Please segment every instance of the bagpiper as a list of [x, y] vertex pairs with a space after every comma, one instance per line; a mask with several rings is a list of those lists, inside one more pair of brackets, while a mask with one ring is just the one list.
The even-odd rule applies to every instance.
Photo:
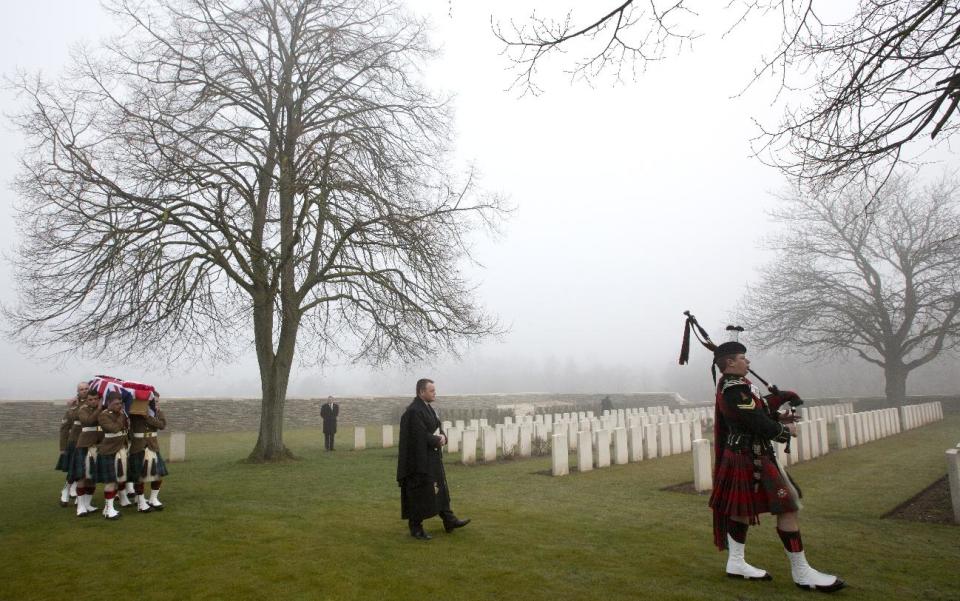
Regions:
[[770, 513], [776, 516], [778, 533], [790, 563], [792, 578], [798, 587], [829, 593], [842, 589], [846, 585], [840, 578], [814, 570], [807, 562], [799, 528], [800, 490], [779, 463], [773, 442], [787, 443], [796, 433], [796, 424], [780, 422], [777, 409], [788, 403], [798, 405], [799, 397], [792, 391], [778, 391], [765, 397], [747, 376], [751, 362], [746, 357], [746, 347], [737, 340], [718, 345], [714, 352], [714, 364], [722, 373], [716, 389], [714, 439], [715, 461], [713, 490], [709, 503], [714, 515], [714, 541], [719, 549], [728, 551], [726, 570], [728, 576], [747, 579], [770, 580], [771, 576], [766, 571], [750, 565], [745, 559], [745, 544], [749, 525], [759, 524], [759, 514]]

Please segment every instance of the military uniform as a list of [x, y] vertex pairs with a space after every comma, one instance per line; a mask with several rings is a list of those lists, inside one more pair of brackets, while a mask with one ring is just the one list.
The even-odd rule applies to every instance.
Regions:
[[719, 549], [727, 549], [727, 535], [728, 519], [731, 515], [746, 518], [750, 524], [757, 524], [761, 513], [777, 514], [798, 511], [800, 494], [796, 486], [778, 464], [773, 442], [787, 442], [790, 438], [790, 431], [773, 416], [780, 398], [764, 399], [755, 385], [743, 376], [724, 374], [718, 383], [716, 393], [714, 445], [715, 455], [714, 484], [709, 506], [714, 510], [714, 540]]
[[84, 404], [77, 411], [77, 419], [80, 423], [76, 447], [71, 463], [70, 478], [81, 482], [78, 488], [77, 516], [83, 516], [97, 509], [92, 504], [92, 497], [95, 491], [97, 446], [102, 435], [99, 425], [99, 416], [102, 410], [100, 406], [93, 407]]
[[[160, 452], [158, 437], [158, 431], [166, 428], [166, 420], [163, 411], [151, 409], [151, 414], [144, 416], [133, 416], [131, 428], [131, 463], [132, 477], [137, 476], [136, 491], [139, 511], [162, 510], [163, 506], [158, 497], [163, 478], [168, 475], [168, 470]], [[151, 491], [149, 501], [144, 496], [144, 485], [146, 481], [150, 483]]]
[[[55, 470], [65, 472], [65, 483], [61, 493], [60, 503], [62, 507], [68, 506], [71, 496], [75, 496], [75, 490], [72, 485], [74, 481], [70, 477], [70, 469], [76, 446], [76, 436], [71, 441], [71, 435], [76, 418], [77, 406], [69, 406], [65, 412], [61, 420], [59, 431], [59, 449], [60, 451]], [[74, 494], [70, 495], [73, 488]]]
[[129, 427], [129, 421], [126, 415], [121, 411], [106, 410], [100, 413], [98, 420], [103, 433], [103, 437], [97, 446], [97, 463], [96, 482], [112, 486], [113, 490], [104, 490], [105, 501], [104, 516], [108, 519], [117, 519], [120, 515], [114, 508], [114, 499], [116, 495], [116, 488], [124, 484], [127, 477], [127, 431]]

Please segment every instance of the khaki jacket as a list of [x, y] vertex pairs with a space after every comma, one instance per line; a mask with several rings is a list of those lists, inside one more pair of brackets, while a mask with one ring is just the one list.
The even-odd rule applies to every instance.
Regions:
[[99, 417], [102, 411], [102, 407], [98, 406], [94, 408], [84, 405], [78, 409], [77, 419], [81, 422], [81, 428], [88, 428], [93, 427], [98, 429], [95, 431], [81, 431], [78, 438], [77, 443], [77, 448], [84, 448], [96, 446], [99, 441], [102, 434], [99, 429]]
[[62, 417], [59, 429], [59, 448], [60, 452], [65, 452], [73, 425], [75, 412], [73, 408], [68, 408]]
[[[98, 419], [101, 428], [103, 429], [104, 437], [97, 446], [99, 455], [108, 455], [115, 454], [127, 445], [127, 440], [126, 433], [129, 425], [127, 416], [121, 412], [115, 413], [109, 410], [101, 412]], [[120, 436], [107, 436], [118, 434]]]
[[[157, 410], [155, 416], [145, 416], [145, 422], [149, 433], [150, 432], [155, 433], [159, 430], [165, 429], [166, 425], [166, 420], [162, 411]], [[159, 452], [159, 444], [157, 436], [146, 437], [146, 446], [155, 452]]]
[[81, 425], [78, 418], [79, 404], [70, 409], [67, 414], [71, 425], [68, 437], [68, 443], [71, 442], [76, 445], [81, 429]]

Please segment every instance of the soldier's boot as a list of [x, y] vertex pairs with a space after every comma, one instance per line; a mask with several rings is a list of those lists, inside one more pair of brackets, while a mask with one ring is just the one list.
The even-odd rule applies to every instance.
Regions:
[[119, 499], [119, 503], [120, 507], [127, 507], [133, 505], [133, 502], [129, 499], [128, 492], [125, 488], [120, 490], [116, 493]]
[[841, 589], [845, 586], [845, 582], [836, 576], [822, 573], [812, 568], [807, 562], [804, 551], [794, 552], [786, 551], [791, 565], [792, 578], [798, 587], [808, 590], [814, 590], [827, 593], [833, 592]]
[[105, 506], [103, 510], [103, 515], [106, 519], [111, 520], [115, 520], [120, 518], [121, 514], [115, 509], [114, 504], [114, 497], [112, 496], [115, 493], [107, 493], [111, 495], [105, 499]]
[[726, 566], [726, 572], [728, 577], [737, 578], [741, 578], [749, 580], [772, 580], [772, 576], [764, 570], [756, 568], [745, 561], [745, 544], [737, 542], [727, 534], [728, 552], [728, 558]]
[[60, 503], [61, 507], [65, 507], [69, 506], [70, 498], [69, 489], [70, 491], [70, 485], [65, 482], [63, 487], [61, 491]]
[[69, 484], [69, 496], [74, 499], [78, 496], [77, 487], [77, 482], [75, 481]]
[[79, 517], [84, 517], [90, 513], [87, 509], [86, 503], [84, 501], [84, 495], [78, 495], [76, 503], [76, 515]]
[[136, 495], [135, 486], [133, 482], [127, 481], [123, 492], [129, 497], [133, 497]]
[[92, 501], [96, 488], [94, 487], [88, 487], [86, 490], [86, 494], [83, 495], [83, 502], [85, 506], [87, 512], [91, 512], [95, 511], [99, 508], [92, 505]]
[[144, 495], [142, 494], [136, 495], [136, 500], [138, 508], [138, 512], [146, 513], [152, 511], [153, 508], [148, 504]]
[[159, 489], [152, 489], [151, 491], [150, 498], [148, 502], [150, 506], [153, 510], [159, 511], [163, 509], [164, 505], [160, 502], [158, 497], [159, 493]]

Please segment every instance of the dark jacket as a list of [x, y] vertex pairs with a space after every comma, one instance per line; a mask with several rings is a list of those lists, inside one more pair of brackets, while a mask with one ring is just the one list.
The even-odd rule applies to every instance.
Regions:
[[399, 437], [397, 480], [401, 488], [401, 518], [418, 521], [437, 515], [442, 511], [449, 511], [450, 499], [442, 461], [441, 436], [432, 434], [442, 426], [437, 415], [427, 403], [417, 397], [406, 409], [401, 417]]
[[321, 408], [320, 413], [323, 420], [323, 434], [335, 434], [337, 431], [337, 418], [339, 414], [339, 404], [335, 403], [332, 404], [324, 403]]

